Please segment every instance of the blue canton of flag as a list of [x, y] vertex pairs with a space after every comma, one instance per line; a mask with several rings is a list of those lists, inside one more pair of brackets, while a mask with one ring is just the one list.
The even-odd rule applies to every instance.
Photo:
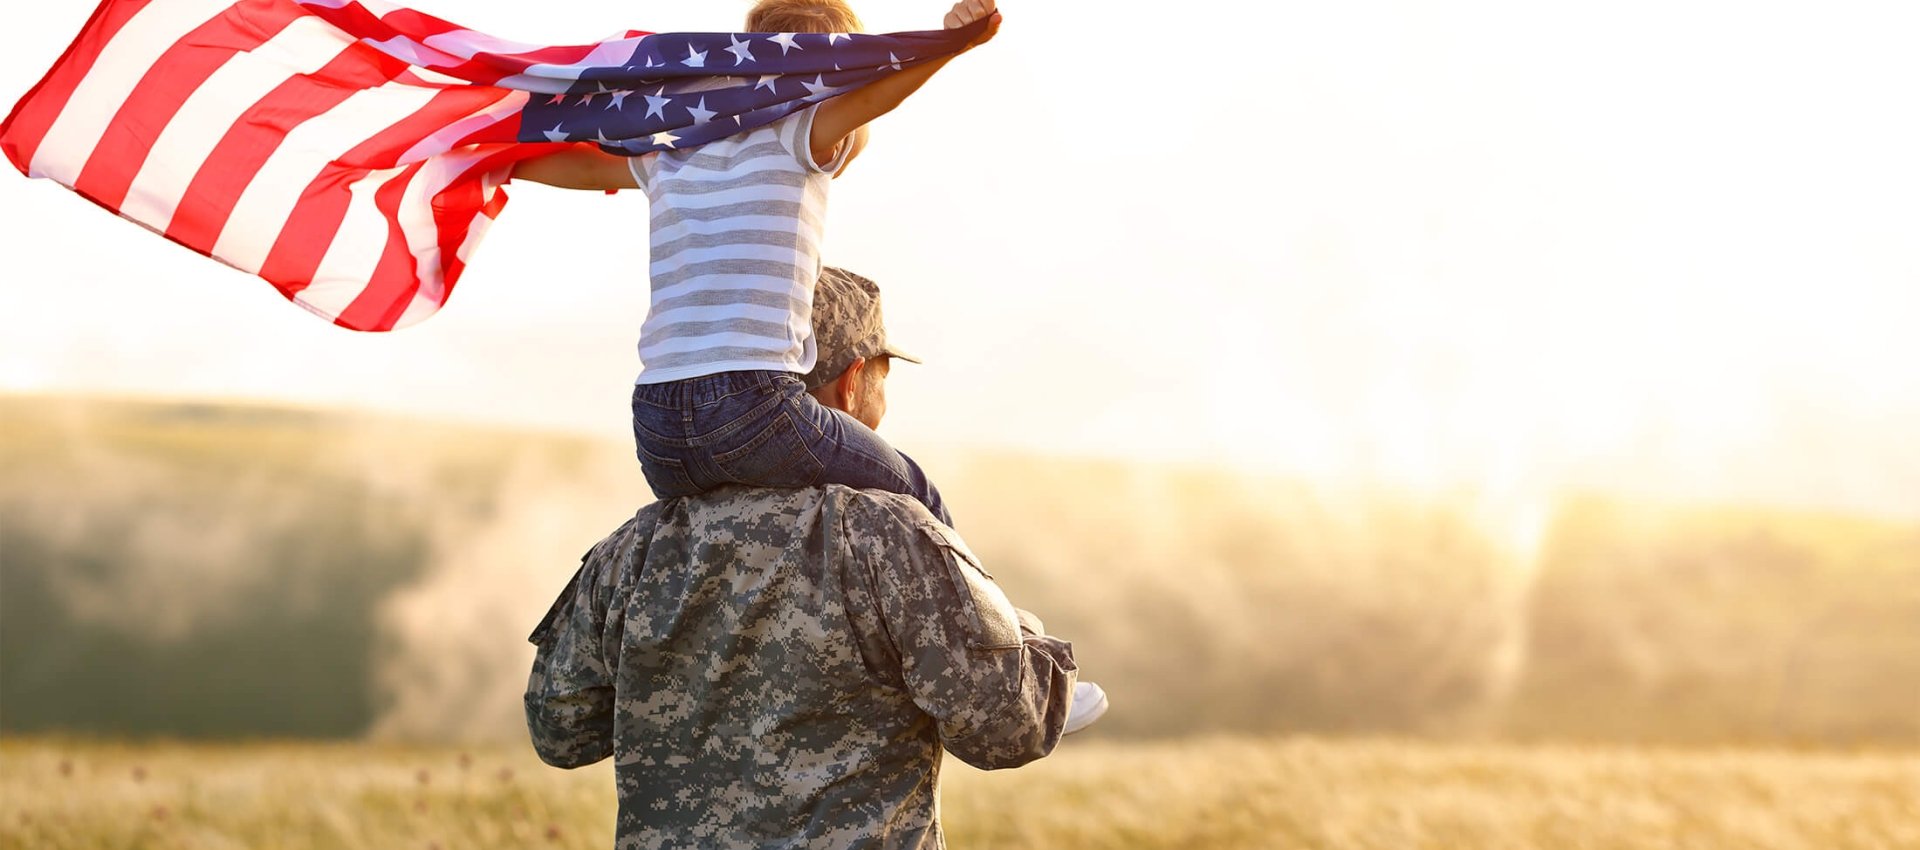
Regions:
[[608, 153], [636, 155], [669, 148], [695, 146], [779, 120], [802, 108], [921, 62], [955, 54], [985, 26], [983, 22], [966, 28], [881, 35], [834, 33], [660, 33], [633, 39], [631, 52], [620, 63], [528, 70], [527, 76], [564, 77], [577, 70], [577, 80], [564, 90], [532, 97], [522, 115], [519, 140], [527, 142], [592, 142]]

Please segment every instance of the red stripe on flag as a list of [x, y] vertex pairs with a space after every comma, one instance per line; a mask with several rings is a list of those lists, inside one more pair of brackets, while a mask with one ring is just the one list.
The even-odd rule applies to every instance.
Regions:
[[442, 280], [442, 303], [449, 293], [466, 265], [456, 254], [466, 240], [474, 217], [485, 202], [481, 182], [478, 176], [487, 170], [477, 165], [458, 178], [433, 199], [433, 216], [435, 229], [439, 236], [439, 273]]
[[482, 175], [505, 168], [536, 153], [525, 149], [544, 146], [513, 146], [480, 160], [434, 198], [432, 205], [436, 230], [439, 234], [440, 261], [443, 286], [440, 301], [444, 303], [467, 265], [458, 255], [458, 251], [466, 242], [475, 218], [481, 213], [493, 219], [508, 201], [504, 187], [496, 191], [490, 200], [483, 194]]
[[371, 331], [390, 331], [410, 304], [419, 284], [415, 260], [398, 221], [400, 201], [409, 185], [420, 173], [422, 164], [416, 163], [386, 183], [375, 195], [375, 202], [388, 226], [388, 235], [382, 256], [366, 287], [334, 320], [337, 325], [356, 330]]
[[313, 274], [324, 257], [350, 205], [352, 184], [367, 174], [366, 169], [347, 169], [328, 166], [304, 191], [280, 230], [258, 274], [289, 298], [309, 286]]
[[506, 78], [519, 75], [535, 64], [572, 65], [586, 59], [599, 45], [590, 45], [543, 48], [525, 53], [513, 54], [483, 52], [475, 53], [471, 58], [452, 65], [439, 64], [426, 66], [439, 73], [484, 85], [493, 85]]
[[[474, 86], [441, 90], [424, 106], [408, 117], [375, 135], [342, 156], [337, 162], [373, 169], [391, 168], [401, 165], [400, 157], [434, 132], [447, 127], [464, 118], [494, 105], [514, 94], [511, 90], [489, 87]], [[457, 140], [446, 146], [446, 150], [456, 149], [460, 144]]]
[[5, 121], [0, 123], [0, 148], [22, 173], [27, 173], [38, 147], [81, 81], [90, 70], [105, 46], [138, 11], [147, 4], [147, 0], [103, 0], [76, 37], [49, 71], [16, 105]]
[[398, 7], [379, 19], [382, 27], [393, 33], [405, 35], [423, 43], [431, 36], [454, 32], [468, 31], [465, 28], [436, 17], [410, 8]]
[[[463, 27], [410, 9], [398, 8], [381, 17], [357, 2], [338, 7], [308, 6], [311, 12], [339, 28], [373, 42], [385, 42], [405, 38], [424, 46], [434, 36], [465, 31]], [[439, 64], [428, 62], [424, 67], [483, 84], [490, 83], [519, 70], [503, 73], [478, 67], [476, 76], [454, 73], [451, 69], [467, 67], [473, 63]]]
[[[422, 42], [429, 37], [465, 28], [403, 8], [397, 9], [384, 19], [358, 3], [350, 3], [344, 6], [302, 5], [308, 12], [356, 36], [381, 42], [403, 34]], [[395, 26], [395, 22], [406, 22], [412, 29], [404, 31]]]
[[489, 219], [496, 219], [505, 206], [509, 198], [503, 187], [495, 191], [493, 198], [486, 205], [482, 211]]
[[395, 167], [400, 157], [429, 134], [510, 95], [506, 89], [476, 88], [442, 90], [413, 114], [374, 134], [330, 164], [307, 186], [287, 223], [283, 226], [259, 273], [289, 297], [305, 288], [327, 252], [332, 236], [344, 218], [351, 201], [351, 186], [370, 171]]
[[[378, 43], [405, 37], [425, 47], [434, 36], [472, 31], [439, 18], [407, 8], [397, 8], [381, 17], [356, 2], [339, 7], [310, 6], [308, 10], [344, 30]], [[481, 52], [466, 60], [453, 64], [428, 64], [424, 66], [438, 72], [484, 85], [490, 85], [503, 78], [518, 75], [534, 64], [554, 64], [569, 65], [585, 59], [597, 47], [598, 43], [589, 45], [541, 47], [522, 53]]]
[[225, 11], [176, 42], [167, 50], [130, 93], [94, 149], [73, 188], [107, 206], [118, 208], [155, 142], [184, 103], [205, 80], [237, 54], [258, 48], [306, 13], [299, 7], [285, 3], [266, 3], [249, 0]]
[[[453, 65], [428, 65], [439, 72], [488, 85], [502, 78], [515, 75], [536, 64], [554, 64], [569, 65], [585, 59], [597, 47], [598, 43], [580, 46], [546, 46], [520, 53], [479, 52], [469, 60]], [[403, 35], [425, 45], [430, 37], [447, 33], [471, 31], [433, 16], [410, 9], [400, 8], [380, 19], [382, 26], [395, 35]]]
[[292, 129], [342, 103], [361, 90], [377, 87], [406, 70], [407, 65], [366, 45], [355, 42], [315, 74], [291, 77], [244, 113], [210, 153], [180, 201], [165, 236], [204, 253], [211, 253], [232, 211], [247, 186]]

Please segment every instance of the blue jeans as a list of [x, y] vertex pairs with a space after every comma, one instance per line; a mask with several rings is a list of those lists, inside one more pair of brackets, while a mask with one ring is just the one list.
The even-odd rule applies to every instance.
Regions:
[[858, 488], [876, 488], [915, 497], [946, 525], [952, 522], [938, 492], [915, 462], [850, 415], [817, 402], [793, 374], [771, 371], [736, 371], [665, 383], [636, 385], [631, 401], [638, 459], [654, 495], [662, 499], [701, 493], [726, 484], [800, 488], [835, 483]]

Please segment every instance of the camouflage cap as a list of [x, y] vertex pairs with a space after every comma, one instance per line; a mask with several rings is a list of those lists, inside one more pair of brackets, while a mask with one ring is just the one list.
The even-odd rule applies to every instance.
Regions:
[[879, 286], [869, 278], [835, 267], [824, 267], [817, 281], [812, 307], [812, 325], [816, 341], [816, 365], [803, 379], [809, 391], [837, 379], [857, 358], [872, 358], [883, 355], [916, 363], [920, 360], [893, 347], [888, 343], [883, 322]]

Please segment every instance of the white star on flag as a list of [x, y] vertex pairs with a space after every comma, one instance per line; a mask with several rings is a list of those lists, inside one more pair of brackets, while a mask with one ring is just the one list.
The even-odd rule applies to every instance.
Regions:
[[840, 40], [850, 40], [851, 36], [846, 33], [828, 33], [827, 36], [830, 46], [836, 43]]
[[777, 82], [780, 75], [763, 75], [759, 77], [754, 89], [766, 88], [770, 91], [777, 93]]
[[705, 123], [711, 119], [716, 113], [705, 108], [705, 102], [703, 96], [697, 106], [689, 108], [688, 111], [693, 118], [696, 125]]
[[669, 132], [655, 133], [650, 137], [653, 144], [659, 145], [670, 148], [674, 147], [674, 143], [678, 141], [680, 137], [674, 136]]
[[804, 49], [794, 41], [794, 33], [779, 33], [769, 38], [769, 40], [781, 46], [784, 57], [790, 49]]
[[815, 80], [811, 82], [801, 81], [803, 86], [808, 90], [810, 96], [818, 96], [823, 92], [831, 90], [831, 86], [823, 85], [823, 76], [817, 75]]
[[736, 67], [746, 62], [753, 61], [749, 43], [740, 41], [736, 36], [730, 34], [731, 45], [726, 50], [734, 55]]
[[569, 140], [569, 134], [563, 130], [563, 124], [558, 124], [551, 130], [542, 132], [550, 142], [564, 142]]
[[695, 68], [703, 68], [706, 58], [706, 52], [696, 50], [689, 44], [689, 55], [687, 59], [681, 61], [683, 65]]
[[659, 117], [664, 119], [663, 109], [671, 103], [671, 98], [663, 96], [664, 86], [653, 95], [643, 95], [648, 104], [647, 111], [645, 117]]
[[608, 108], [620, 110], [624, 110], [624, 99], [631, 93], [624, 90], [617, 90], [612, 92], [612, 98]]

